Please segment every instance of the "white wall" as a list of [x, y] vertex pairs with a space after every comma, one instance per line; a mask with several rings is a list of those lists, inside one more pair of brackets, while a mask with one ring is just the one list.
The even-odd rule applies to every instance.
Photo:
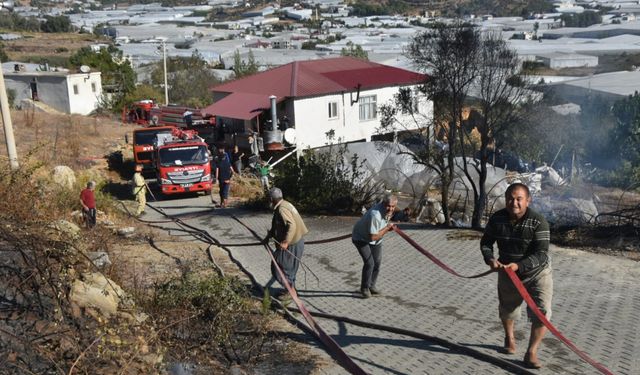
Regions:
[[[102, 95], [101, 74], [100, 72], [94, 72], [90, 73], [85, 73], [71, 74], [67, 76], [67, 90], [69, 97], [69, 113], [76, 114], [88, 115], [98, 107], [100, 99]], [[77, 94], [74, 90], [74, 86], [77, 86]]]
[[[323, 146], [330, 143], [325, 134], [331, 130], [335, 130], [335, 137], [332, 143], [363, 140], [370, 141], [372, 135], [377, 134], [380, 127], [380, 107], [385, 104], [390, 104], [400, 87], [388, 87], [374, 90], [360, 91], [360, 98], [376, 94], [377, 112], [376, 119], [360, 121], [359, 116], [360, 105], [356, 102], [351, 106], [351, 100], [356, 98], [356, 93], [344, 93], [311, 98], [296, 99], [294, 103], [294, 115], [291, 122], [295, 125], [298, 148], [313, 148]], [[433, 116], [433, 103], [423, 98], [420, 105], [420, 113], [427, 114], [430, 120]], [[338, 117], [330, 120], [328, 109], [330, 102], [338, 102]], [[409, 126], [401, 130], [417, 129], [415, 125], [405, 121]]]

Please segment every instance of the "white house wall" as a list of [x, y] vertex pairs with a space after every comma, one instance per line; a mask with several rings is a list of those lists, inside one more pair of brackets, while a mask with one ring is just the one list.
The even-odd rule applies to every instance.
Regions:
[[[100, 99], [102, 95], [101, 76], [101, 72], [94, 72], [90, 73], [82, 73], [69, 75], [67, 81], [67, 90], [69, 94], [69, 113], [76, 114], [88, 115], [98, 107]], [[74, 90], [74, 86], [77, 86], [77, 94]]]
[[[376, 94], [377, 114], [375, 119], [360, 121], [359, 116], [360, 107], [358, 102], [351, 105], [351, 100], [356, 98], [356, 93], [348, 93], [329, 95], [319, 97], [296, 99], [294, 103], [294, 123], [296, 128], [297, 146], [303, 148], [313, 148], [323, 146], [330, 143], [325, 134], [331, 130], [335, 132], [333, 143], [342, 142], [349, 142], [363, 140], [370, 141], [372, 136], [378, 133], [380, 126], [380, 107], [385, 104], [391, 104], [394, 95], [398, 93], [399, 87], [389, 87], [360, 92], [360, 98]], [[425, 114], [431, 120], [433, 116], [433, 103], [424, 99], [420, 102], [420, 113]], [[337, 118], [329, 118], [329, 102], [338, 102]], [[407, 125], [401, 130], [416, 130], [419, 126], [407, 120], [402, 122]]]

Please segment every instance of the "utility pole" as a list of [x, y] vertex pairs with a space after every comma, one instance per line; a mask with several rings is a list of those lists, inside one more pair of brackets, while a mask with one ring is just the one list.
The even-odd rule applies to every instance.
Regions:
[[0, 108], [4, 129], [7, 151], [11, 167], [14, 171], [19, 168], [18, 160], [13, 130], [9, 105], [6, 90], [3, 71], [0, 65]]
[[162, 40], [163, 61], [164, 75], [164, 80], [165, 100], [165, 105], [168, 106], [169, 102], [168, 94], [167, 73], [166, 51], [166, 45], [164, 40]]

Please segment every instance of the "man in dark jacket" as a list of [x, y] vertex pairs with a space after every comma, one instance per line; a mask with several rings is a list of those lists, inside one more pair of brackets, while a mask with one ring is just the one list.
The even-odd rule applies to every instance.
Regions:
[[231, 179], [234, 173], [231, 164], [230, 160], [223, 146], [218, 148], [218, 159], [216, 164], [216, 168], [215, 177], [219, 183], [220, 207], [225, 208], [226, 207], [229, 193], [230, 189]]
[[[543, 216], [528, 207], [531, 199], [528, 187], [520, 182], [509, 186], [505, 194], [506, 208], [498, 211], [492, 215], [488, 222], [481, 240], [481, 251], [485, 262], [493, 270], [497, 271], [508, 268], [516, 272], [529, 293], [547, 319], [551, 318], [551, 303], [553, 291], [553, 280], [548, 250], [550, 238], [549, 225]], [[515, 320], [519, 317], [523, 299], [505, 272], [498, 272], [499, 314], [505, 331], [504, 351], [509, 354], [514, 354], [516, 350], [514, 331]], [[528, 314], [532, 324], [529, 344], [524, 359], [525, 367], [538, 368], [542, 366], [537, 357], [537, 351], [547, 329], [528, 308]], [[494, 258], [493, 245], [496, 241], [498, 245], [499, 253], [498, 259]]]

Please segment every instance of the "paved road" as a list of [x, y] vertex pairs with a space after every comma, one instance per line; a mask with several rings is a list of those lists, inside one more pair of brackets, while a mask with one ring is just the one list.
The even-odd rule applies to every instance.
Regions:
[[[497, 314], [496, 275], [470, 281], [454, 277], [440, 269], [394, 233], [384, 238], [383, 263], [378, 285], [384, 292], [383, 296], [360, 300], [357, 293], [362, 263], [357, 252], [349, 240], [306, 247], [303, 262], [320, 278], [317, 282], [310, 272], [300, 271], [298, 275], [298, 292], [309, 309], [407, 329], [448, 340], [519, 364], [524, 354], [529, 326], [524, 315], [517, 325], [518, 353], [514, 356], [497, 353], [503, 337]], [[555, 247], [551, 249], [555, 284], [552, 322], [576, 345], [616, 374], [640, 374], [640, 270], [634, 261]], [[503, 374], [509, 372], [487, 362], [456, 352], [426, 341], [320, 319], [319, 323], [358, 364], [372, 374]], [[208, 196], [153, 203], [169, 214], [178, 214], [188, 223], [206, 230], [223, 243], [251, 242], [255, 240], [247, 230], [239, 225], [230, 216], [231, 212], [262, 235], [270, 224], [270, 214], [218, 209], [212, 212]], [[442, 230], [406, 226], [402, 229], [424, 247], [460, 273], [470, 275], [487, 270], [481, 259], [477, 234], [470, 231]], [[537, 374], [594, 374], [599, 373], [548, 333], [539, 355], [545, 366]], [[264, 285], [270, 279], [269, 258], [262, 247], [231, 247], [234, 256]], [[322, 239], [349, 233], [356, 218], [306, 218], [310, 231], [306, 240]], [[326, 372], [332, 374], [344, 372], [335, 368]], [[160, 217], [153, 212], [148, 219]]]

